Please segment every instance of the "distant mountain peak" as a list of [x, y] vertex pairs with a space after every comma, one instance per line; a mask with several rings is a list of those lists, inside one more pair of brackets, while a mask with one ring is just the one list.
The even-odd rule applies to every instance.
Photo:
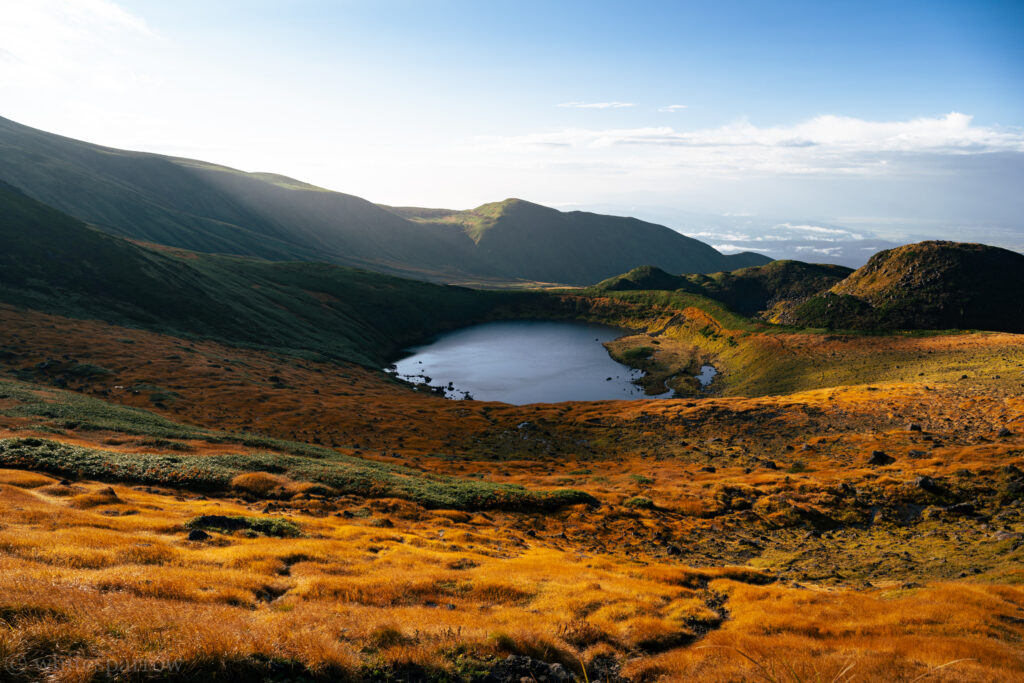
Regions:
[[768, 258], [755, 254], [724, 255], [708, 245], [663, 226], [635, 219], [577, 211], [565, 212], [514, 197], [463, 211], [385, 207], [275, 173], [249, 173], [201, 161], [113, 149], [58, 136], [0, 119], [0, 177], [31, 197], [117, 236], [196, 251], [250, 256], [275, 261], [323, 261], [417, 279], [470, 284], [510, 284], [553, 283], [586, 286], [643, 264], [652, 264], [673, 273], [722, 271], [769, 262]]

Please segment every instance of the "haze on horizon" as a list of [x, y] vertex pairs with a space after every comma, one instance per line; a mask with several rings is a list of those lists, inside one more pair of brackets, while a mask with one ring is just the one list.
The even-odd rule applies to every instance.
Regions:
[[771, 256], [859, 265], [876, 249], [926, 238], [975, 241], [1024, 250], [1024, 4], [1005, 2], [790, 2], [786, 3], [604, 2], [345, 0], [217, 2], [138, 0], [0, 0], [0, 115], [34, 127], [106, 145], [203, 159], [251, 171], [272, 171], [386, 204], [465, 208], [514, 196], [560, 208], [630, 215], [670, 226], [726, 251], [757, 250]]

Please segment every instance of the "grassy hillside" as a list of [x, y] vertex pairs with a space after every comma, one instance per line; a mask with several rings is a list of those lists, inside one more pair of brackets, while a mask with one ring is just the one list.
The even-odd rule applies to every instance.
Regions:
[[197, 251], [254, 256], [275, 260], [314, 259], [388, 272], [409, 272], [442, 279], [447, 273], [473, 269], [466, 239], [459, 231], [423, 229], [357, 197], [329, 191], [288, 178], [266, 173], [249, 174], [218, 165], [160, 155], [112, 149], [46, 133], [0, 118], [0, 178], [39, 200], [114, 234]]
[[825, 290], [852, 273], [852, 269], [836, 265], [807, 263], [789, 260], [781, 260], [762, 265], [706, 275], [702, 274], [672, 275], [652, 266], [644, 266], [601, 282], [595, 288], [601, 291], [659, 290], [680, 290], [719, 301], [734, 311], [749, 316], [770, 312], [774, 308], [793, 305]]
[[978, 244], [937, 241], [927, 241], [880, 252], [872, 257], [866, 265], [835, 285], [829, 291], [807, 301], [794, 311], [794, 322], [808, 326], [855, 329], [976, 329], [1018, 332], [1024, 331], [1024, 255], [1004, 249]]
[[539, 281], [556, 282], [578, 285], [589, 285], [642, 264], [651, 264], [671, 272], [703, 273], [765, 263], [770, 260], [758, 254], [745, 253], [728, 256], [697, 240], [686, 237], [666, 227], [631, 218], [603, 215], [579, 211], [563, 212], [519, 199], [508, 199], [501, 202], [486, 204], [469, 211], [442, 212], [438, 210], [405, 208], [395, 210], [398, 214], [419, 222], [425, 226], [459, 226], [477, 247], [478, 257], [493, 271]]
[[0, 178], [32, 197], [112, 234], [202, 252], [252, 256], [273, 260], [317, 260], [431, 281], [503, 284], [527, 280], [586, 285], [644, 263], [657, 263], [677, 272], [707, 272], [762, 262], [762, 257], [725, 257], [706, 245], [659, 226], [628, 219], [575, 212], [565, 214], [524, 202], [504, 202], [468, 212], [452, 212], [391, 210], [350, 195], [331, 191], [272, 173], [248, 173], [206, 162], [108, 148], [43, 132], [0, 118]]
[[[451, 477], [428, 476], [405, 467], [379, 463], [310, 444], [297, 443], [248, 433], [215, 431], [176, 422], [148, 411], [116, 405], [93, 397], [18, 382], [0, 381], [0, 396], [10, 407], [0, 411], [0, 416], [32, 419], [42, 433], [65, 435], [68, 429], [87, 434], [101, 432], [114, 435], [151, 437], [146, 443], [172, 451], [168, 454], [115, 451], [80, 446], [32, 437], [0, 440], [0, 466], [21, 467], [67, 476], [162, 486], [181, 486], [213, 493], [229, 492], [236, 478], [254, 473], [272, 473], [292, 487], [315, 484], [330, 487], [332, 495], [401, 498], [432, 508], [461, 509], [546, 509], [595, 500], [590, 496], [569, 490], [534, 492], [523, 487], [462, 480]], [[213, 450], [214, 454], [191, 454], [200, 448]]]
[[91, 229], [81, 222], [28, 197], [8, 185], [0, 186], [0, 301], [74, 317], [86, 316], [178, 334], [203, 336], [242, 344], [306, 351], [372, 365], [380, 364], [397, 348], [435, 332], [486, 317], [496, 307], [532, 295], [477, 291], [408, 280], [326, 264], [294, 262], [274, 263], [238, 257], [205, 255], [177, 250], [149, 248]]

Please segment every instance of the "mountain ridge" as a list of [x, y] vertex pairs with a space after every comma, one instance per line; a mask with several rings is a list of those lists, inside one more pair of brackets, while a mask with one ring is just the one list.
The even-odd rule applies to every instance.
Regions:
[[[0, 178], [36, 199], [114, 235], [201, 252], [231, 254], [273, 260], [318, 260], [430, 281], [520, 283], [537, 281], [585, 286], [647, 262], [664, 259], [664, 265], [675, 271], [714, 271], [771, 260], [755, 254], [728, 256], [666, 227], [632, 219], [577, 212], [566, 213], [527, 202], [496, 202], [468, 212], [435, 212], [429, 220], [413, 220], [398, 210], [270, 172], [248, 173], [217, 164], [150, 153], [119, 150], [41, 131], [0, 117]], [[483, 226], [475, 233], [457, 220], [436, 220], [453, 214], [472, 215]], [[542, 219], [543, 227], [530, 224]]]
[[816, 264], [790, 260], [777, 260], [767, 264], [708, 274], [673, 275], [653, 266], [643, 266], [601, 282], [593, 288], [598, 291], [659, 290], [678, 291], [701, 295], [724, 304], [738, 314], [774, 321], [780, 311], [788, 309], [832, 286], [852, 273], [853, 269], [831, 264]]
[[399, 349], [428, 335], [489, 317], [495, 308], [528, 297], [529, 293], [480, 291], [407, 279], [330, 264], [313, 262], [269, 262], [245, 257], [204, 254], [173, 247], [147, 245], [105, 233], [36, 200], [0, 180], [0, 303], [81, 319], [93, 319], [183, 336], [211, 339], [249, 347], [268, 348], [353, 362], [379, 368]]
[[[485, 258], [493, 262], [509, 263], [529, 280], [554, 281], [557, 273], [570, 273], [570, 284], [588, 285], [648, 263], [676, 272], [715, 272], [768, 263], [771, 259], [749, 251], [727, 256], [708, 245], [666, 227], [631, 217], [614, 216], [583, 211], [564, 212], [519, 198], [509, 198], [502, 201], [487, 203], [470, 210], [423, 209], [415, 207], [384, 207], [419, 224], [458, 227], [471, 239]], [[634, 240], [624, 243], [616, 237], [627, 233], [635, 236]], [[594, 279], [595, 269], [588, 264], [600, 264], [598, 268], [605, 276]]]

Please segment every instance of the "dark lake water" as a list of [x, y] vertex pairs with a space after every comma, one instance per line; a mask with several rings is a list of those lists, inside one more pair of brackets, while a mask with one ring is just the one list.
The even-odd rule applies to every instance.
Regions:
[[411, 354], [395, 364], [399, 376], [414, 382], [422, 382], [429, 376], [429, 385], [446, 387], [445, 395], [451, 398], [464, 398], [467, 392], [473, 399], [518, 404], [548, 402], [653, 398], [644, 395], [643, 390], [631, 382], [643, 373], [613, 361], [602, 344], [628, 333], [617, 328], [573, 322], [551, 321], [507, 321], [481, 324], [441, 335], [431, 343], [408, 350]]

